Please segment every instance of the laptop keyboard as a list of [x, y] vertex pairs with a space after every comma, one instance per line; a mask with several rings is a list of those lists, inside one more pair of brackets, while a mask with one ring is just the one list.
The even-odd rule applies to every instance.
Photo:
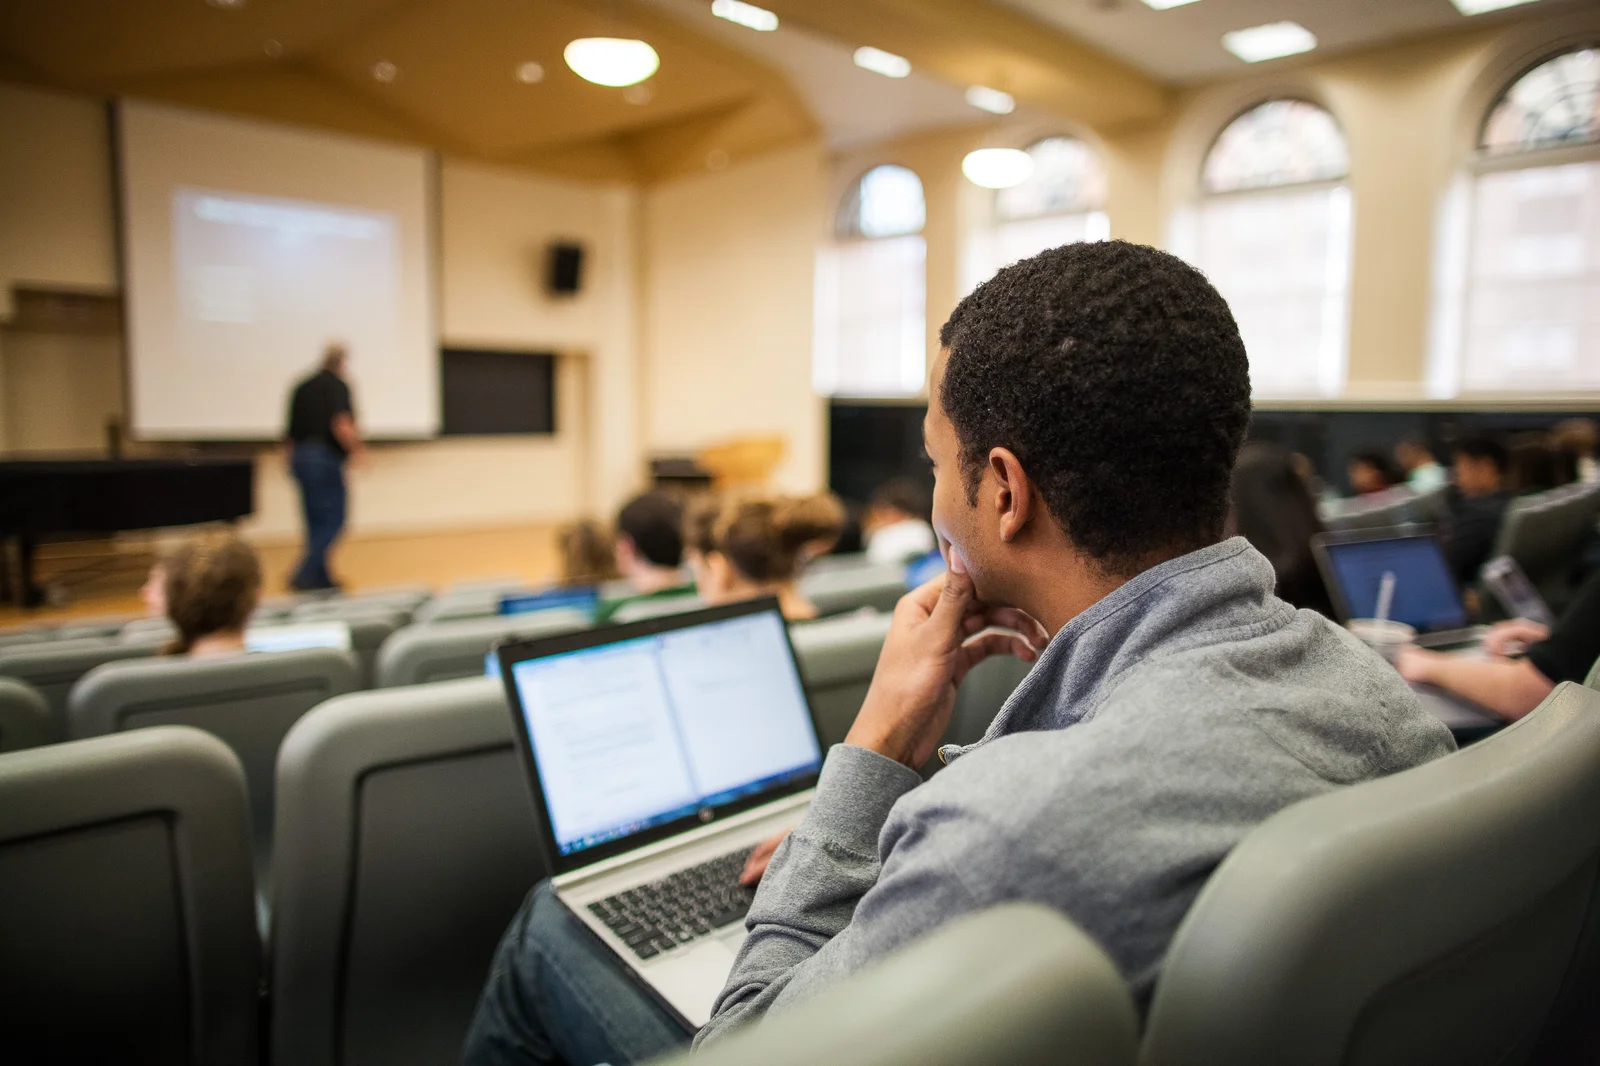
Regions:
[[754, 892], [738, 884], [738, 878], [750, 853], [750, 848], [719, 857], [588, 905], [588, 909], [630, 948], [638, 958], [648, 959], [745, 918]]

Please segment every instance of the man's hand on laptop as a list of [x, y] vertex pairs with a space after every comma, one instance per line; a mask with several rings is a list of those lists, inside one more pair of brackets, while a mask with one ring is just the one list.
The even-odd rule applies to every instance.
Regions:
[[753, 849], [738, 879], [741, 885], [752, 888], [758, 884], [765, 872], [777, 848], [792, 830], [786, 828], [764, 840]]
[[915, 770], [928, 761], [949, 722], [959, 685], [971, 668], [990, 656], [1010, 654], [1032, 663], [1048, 642], [1048, 635], [1037, 621], [1015, 608], [993, 608], [980, 601], [957, 553], [950, 552], [951, 570], [903, 596], [898, 605], [867, 695], [845, 743], [874, 750]]

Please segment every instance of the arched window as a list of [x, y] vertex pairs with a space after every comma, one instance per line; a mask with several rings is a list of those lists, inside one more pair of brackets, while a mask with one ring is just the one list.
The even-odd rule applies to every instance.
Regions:
[[1173, 233], [1173, 249], [1202, 268], [1230, 305], [1249, 354], [1255, 396], [1288, 398], [1337, 395], [1344, 387], [1347, 340], [1351, 212], [1347, 142], [1334, 119], [1325, 109], [1304, 100], [1280, 99], [1260, 103], [1234, 118], [1215, 139], [1202, 165], [1199, 203], [1179, 216]]
[[1026, 149], [1035, 164], [1028, 180], [994, 193], [988, 224], [976, 226], [969, 236], [963, 267], [965, 290], [970, 291], [1002, 267], [1060, 245], [1088, 240], [1103, 240], [1109, 236], [1109, 222], [1104, 210], [1107, 192], [1106, 170], [1097, 151], [1082, 140], [1067, 136], [1053, 136], [1037, 141]]
[[813, 378], [816, 391], [829, 396], [888, 397], [916, 395], [923, 386], [926, 371], [925, 242], [921, 235], [926, 213], [922, 183], [915, 173], [901, 166], [881, 165], [870, 170], [849, 188], [835, 219], [835, 240], [818, 254], [815, 287]]
[[1588, 46], [1551, 56], [1512, 80], [1489, 109], [1481, 126], [1477, 151], [1451, 189], [1442, 218], [1429, 371], [1430, 391], [1437, 395], [1508, 392], [1552, 394], [1600, 390], [1600, 228], [1600, 46]]

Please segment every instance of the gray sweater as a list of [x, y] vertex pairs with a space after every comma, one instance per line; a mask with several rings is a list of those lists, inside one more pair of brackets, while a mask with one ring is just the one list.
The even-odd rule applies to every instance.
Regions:
[[1210, 873], [1252, 827], [1293, 802], [1423, 763], [1454, 749], [1449, 730], [1427, 714], [1393, 669], [1347, 633], [1316, 613], [1295, 610], [1274, 596], [1273, 568], [1246, 540], [1235, 538], [1162, 564], [1137, 576], [1061, 629], [978, 743], [942, 752], [950, 764], [929, 780], [874, 752], [841, 744], [830, 750], [809, 813], [773, 857], [748, 917], [749, 935], [698, 1044], [831, 985], [956, 916], [1011, 900], [1032, 900], [1059, 908], [1109, 952], [1146, 1008], [1171, 936]]

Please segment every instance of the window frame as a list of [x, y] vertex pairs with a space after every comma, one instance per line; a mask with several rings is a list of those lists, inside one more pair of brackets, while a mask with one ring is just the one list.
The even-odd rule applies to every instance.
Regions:
[[[1282, 93], [1260, 98], [1235, 110], [1220, 124], [1200, 154], [1198, 167], [1194, 170], [1194, 183], [1199, 200], [1239, 196], [1270, 190], [1318, 186], [1349, 185], [1351, 178], [1349, 151], [1349, 139], [1344, 127], [1333, 110], [1311, 96], [1291, 93]], [[1300, 103], [1313, 107], [1329, 116], [1345, 146], [1346, 164], [1344, 173], [1336, 178], [1319, 178], [1259, 185], [1214, 192], [1206, 187], [1205, 176], [1208, 163], [1220, 140], [1239, 119], [1263, 106], [1278, 102]]]
[[[1446, 394], [1429, 398], [1466, 401], [1502, 399], [1509, 396], [1522, 400], [1541, 399], [1555, 396], [1559, 390], [1547, 385], [1526, 389], [1467, 389], [1462, 382], [1466, 352], [1464, 338], [1470, 323], [1472, 268], [1479, 245], [1475, 221], [1482, 176], [1580, 163], [1600, 162], [1600, 141], [1494, 153], [1483, 146], [1483, 135], [1493, 114], [1513, 88], [1527, 75], [1547, 63], [1572, 52], [1600, 48], [1600, 41], [1577, 41], [1543, 53], [1502, 80], [1481, 110], [1473, 129], [1472, 147], [1458, 171], [1462, 178], [1455, 193], [1460, 199], [1451, 209], [1456, 217], [1442, 220], [1440, 227], [1457, 227], [1461, 260], [1454, 264], [1434, 263], [1432, 302], [1441, 300], [1442, 272], [1451, 269], [1456, 280], [1454, 306], [1444, 308], [1451, 320], [1447, 326], [1437, 321], [1438, 309], [1430, 313], [1429, 338], [1424, 360], [1424, 389], [1433, 394], [1442, 375], [1448, 374], [1451, 385]], [[1455, 341], [1449, 352], [1435, 351], [1434, 330], [1446, 329]], [[1435, 254], [1450, 235], [1438, 234], [1434, 242]], [[1583, 390], [1562, 395], [1596, 396], [1600, 390]], [[1444, 195], [1448, 198], [1453, 190], [1447, 186]]]

